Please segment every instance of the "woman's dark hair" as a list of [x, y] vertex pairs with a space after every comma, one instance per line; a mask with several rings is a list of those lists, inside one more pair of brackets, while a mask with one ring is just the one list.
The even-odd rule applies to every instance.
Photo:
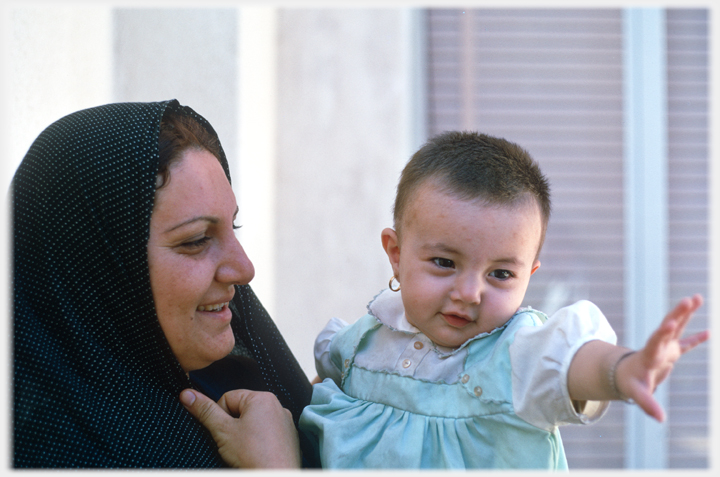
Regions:
[[158, 183], [156, 189], [161, 188], [169, 182], [170, 178], [169, 170], [171, 165], [177, 162], [186, 150], [191, 149], [206, 150], [219, 159], [221, 155], [219, 140], [214, 134], [206, 129], [192, 117], [172, 112], [164, 114], [160, 125], [159, 144]]

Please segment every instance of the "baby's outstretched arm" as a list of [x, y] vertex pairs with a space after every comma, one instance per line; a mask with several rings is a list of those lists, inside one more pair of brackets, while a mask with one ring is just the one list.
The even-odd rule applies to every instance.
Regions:
[[643, 348], [636, 352], [598, 340], [589, 342], [580, 348], [573, 359], [568, 372], [568, 389], [572, 400], [603, 400], [632, 399], [649, 415], [662, 422], [665, 418], [663, 409], [653, 397], [654, 390], [670, 373], [675, 362], [685, 353], [709, 338], [709, 331], [704, 331], [685, 338], [681, 337], [686, 326], [693, 314], [702, 304], [702, 299], [698, 294], [690, 298], [682, 299], [672, 311], [668, 313], [659, 327], [650, 337]]

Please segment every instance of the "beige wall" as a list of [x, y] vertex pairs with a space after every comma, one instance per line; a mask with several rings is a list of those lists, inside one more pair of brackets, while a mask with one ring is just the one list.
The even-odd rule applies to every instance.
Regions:
[[282, 10], [279, 15], [278, 174], [276, 287], [275, 314], [285, 335], [306, 369], [312, 361], [311, 348], [312, 338], [333, 315], [352, 323], [365, 313], [368, 301], [384, 287], [392, 274], [380, 242], [380, 230], [391, 225], [391, 209], [397, 179], [410, 151], [406, 148], [411, 101], [408, 38], [407, 12], [399, 10], [323, 10]]

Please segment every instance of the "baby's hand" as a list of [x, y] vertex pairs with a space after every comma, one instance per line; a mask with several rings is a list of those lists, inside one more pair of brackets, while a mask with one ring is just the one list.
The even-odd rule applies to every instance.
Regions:
[[699, 294], [689, 298], [684, 298], [665, 318], [658, 328], [647, 341], [646, 346], [619, 362], [615, 371], [615, 380], [618, 390], [624, 398], [634, 400], [647, 414], [661, 422], [665, 419], [664, 411], [658, 402], [654, 399], [653, 394], [657, 386], [667, 378], [671, 371], [675, 362], [679, 359], [681, 355], [707, 340], [709, 336], [708, 330], [681, 339], [684, 329], [695, 311], [702, 305], [702, 298]]

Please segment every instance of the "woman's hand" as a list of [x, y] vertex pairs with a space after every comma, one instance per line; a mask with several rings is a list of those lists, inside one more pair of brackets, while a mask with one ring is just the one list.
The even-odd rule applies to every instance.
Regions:
[[680, 301], [672, 311], [668, 313], [659, 327], [650, 337], [644, 347], [618, 363], [615, 373], [617, 389], [623, 397], [631, 399], [649, 415], [662, 422], [665, 417], [663, 409], [654, 398], [653, 394], [658, 385], [664, 381], [670, 373], [675, 363], [681, 356], [709, 338], [709, 331], [705, 331], [680, 339], [686, 326], [693, 314], [702, 304], [702, 299], [699, 294], [690, 298], [686, 298]]
[[230, 466], [240, 468], [300, 468], [301, 460], [297, 433], [290, 412], [284, 408], [272, 393], [243, 390], [234, 390], [223, 395], [217, 404], [201, 393], [195, 390], [186, 389], [180, 395], [181, 402], [211, 433], [218, 446], [221, 456]]

